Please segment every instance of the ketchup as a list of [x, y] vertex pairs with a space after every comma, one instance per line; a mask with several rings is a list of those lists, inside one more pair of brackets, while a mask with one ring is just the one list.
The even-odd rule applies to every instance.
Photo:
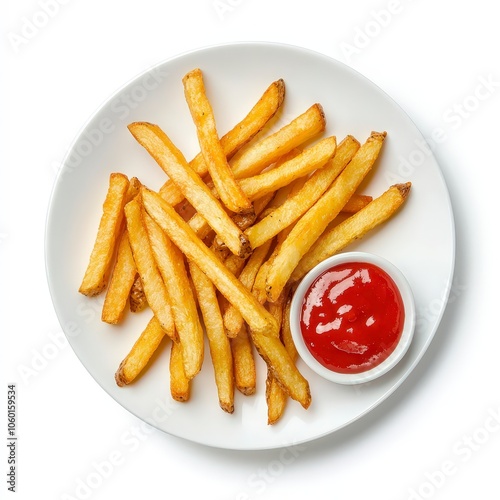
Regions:
[[302, 306], [300, 324], [305, 343], [313, 356], [324, 366], [339, 373], [358, 373], [366, 371], [382, 363], [394, 350], [401, 336], [404, 322], [404, 306], [399, 290], [390, 276], [378, 266], [370, 263], [352, 262], [337, 265], [327, 270], [314, 281], [306, 292]]

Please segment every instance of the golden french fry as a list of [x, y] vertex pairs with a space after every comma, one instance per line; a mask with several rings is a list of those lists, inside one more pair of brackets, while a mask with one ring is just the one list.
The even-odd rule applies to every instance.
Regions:
[[336, 226], [325, 232], [302, 258], [289, 279], [293, 282], [297, 282], [310, 270], [317, 264], [326, 258], [339, 252], [354, 240], [361, 238], [369, 231], [382, 223], [391, 217], [405, 201], [410, 191], [411, 183], [393, 185], [381, 195], [372, 201], [362, 209]]
[[128, 187], [124, 205], [133, 199], [139, 194], [140, 188], [142, 184], [141, 183], [137, 177], [132, 177], [129, 182], [129, 186]]
[[180, 250], [174, 245], [158, 225], [147, 213], [143, 213], [143, 219], [148, 235], [154, 257], [166, 288], [179, 342], [182, 349], [185, 375], [188, 379], [192, 379], [200, 371], [203, 361], [204, 335], [190, 281], [185, 266], [184, 257]]
[[184, 358], [183, 359], [184, 351], [180, 344], [173, 342], [171, 347], [169, 367], [170, 381], [170, 391], [173, 399], [180, 402], [185, 402], [189, 400], [190, 396], [190, 378], [186, 376]]
[[146, 229], [143, 224], [141, 210], [141, 205], [137, 198], [129, 202], [125, 207], [125, 213], [130, 244], [138, 272], [140, 276], [146, 298], [149, 305], [165, 331], [169, 337], [176, 341], [177, 337], [175, 326], [167, 292], [163, 280], [157, 267], [151, 247]]
[[325, 130], [326, 122], [323, 108], [318, 104], [314, 104], [310, 108], [273, 134], [267, 136], [233, 158], [231, 162], [232, 169], [236, 179], [254, 176], [286, 154], [315, 136]]
[[[269, 368], [268, 371], [266, 381], [266, 401], [268, 409], [268, 424], [271, 425], [275, 423], [280, 417], [285, 407], [288, 395], [280, 385]], [[284, 292], [276, 302], [272, 303], [268, 303], [268, 309], [276, 319], [279, 325], [281, 330], [283, 322], [283, 316], [285, 297], [288, 294]]]
[[185, 97], [197, 130], [198, 139], [205, 164], [221, 200], [228, 209], [237, 213], [253, 211], [252, 204], [243, 192], [235, 179], [218, 136], [215, 118], [212, 107], [206, 94], [202, 71], [197, 68], [184, 75], [183, 81]]
[[121, 320], [128, 301], [129, 295], [137, 274], [137, 270], [130, 246], [127, 229], [122, 233], [119, 244], [116, 261], [111, 279], [106, 294], [101, 317], [102, 321], [112, 324], [117, 324]]
[[129, 303], [130, 311], [134, 313], [143, 311], [147, 306], [147, 300], [144, 291], [141, 279], [139, 274], [137, 273], [133, 284], [130, 291], [129, 298]]
[[144, 369], [165, 335], [165, 331], [161, 326], [157, 318], [153, 316], [133, 346], [131, 350], [120, 364], [115, 376], [117, 385], [122, 386], [129, 384], [134, 381], [137, 377]]
[[[256, 276], [269, 251], [271, 245], [271, 241], [269, 241], [254, 251], [239, 274], [239, 281], [249, 290], [251, 290]], [[227, 337], [233, 337], [237, 336], [244, 322], [243, 318], [237, 309], [231, 303], [224, 313], [224, 325], [227, 331]]]
[[[278, 335], [274, 331], [272, 335], [264, 336], [256, 333], [250, 330], [251, 336], [254, 344], [257, 350], [268, 366], [268, 370], [290, 397], [300, 402], [304, 408], [308, 407], [311, 401], [309, 385], [307, 381], [298, 370], [294, 363], [294, 360], [282, 343]], [[255, 279], [252, 292], [260, 303], [266, 302], [265, 286], [265, 282], [270, 261], [272, 261], [272, 256], [267, 261], [262, 264]]]
[[309, 407], [311, 400], [309, 384], [297, 368], [285, 348], [281, 341], [277, 336], [265, 335], [250, 330], [251, 336], [254, 344], [261, 357], [265, 360], [268, 367], [271, 371], [273, 375], [291, 398], [299, 402], [305, 408]]
[[211, 230], [212, 230], [210, 226], [206, 221], [204, 217], [198, 213], [196, 213], [187, 221], [190, 226], [200, 239], [203, 239], [209, 235]]
[[227, 269], [233, 274], [238, 277], [240, 273], [245, 265], [247, 259], [245, 259], [238, 257], [233, 254], [231, 254], [224, 260], [224, 264]]
[[[276, 383], [276, 379], [268, 377], [266, 382], [268, 413], [268, 424], [272, 425], [280, 419], [284, 412], [288, 398], [279, 384]], [[283, 313], [280, 338], [285, 348], [293, 362], [299, 357], [291, 334], [290, 321], [290, 310], [293, 293], [290, 291], [286, 293], [286, 298], [283, 305]]]
[[280, 335], [282, 342], [293, 361], [295, 361], [298, 357], [298, 352], [294, 343], [293, 338], [291, 333], [290, 318], [290, 312], [294, 289], [293, 290], [293, 286], [289, 288], [288, 294], [285, 301], [283, 313], [283, 318], [281, 328], [281, 333]]
[[363, 208], [369, 203], [373, 200], [373, 197], [369, 195], [363, 195], [355, 193], [353, 195], [344, 206], [341, 211], [342, 213], [349, 214], [353, 214], [357, 212]]
[[358, 150], [353, 158], [318, 201], [298, 220], [293, 228], [281, 245], [268, 270], [266, 281], [266, 292], [268, 300], [272, 302], [277, 299], [300, 260], [323, 232], [327, 226], [338, 214], [364, 178], [371, 169], [378, 156], [385, 138], [385, 133], [372, 132], [371, 136]]
[[245, 323], [236, 337], [230, 339], [234, 369], [234, 376], [236, 388], [244, 395], [251, 395], [255, 393], [256, 389], [256, 370], [252, 344], [248, 333]]
[[249, 254], [251, 250], [248, 241], [241, 231], [232, 220], [219, 201], [214, 196], [198, 174], [190, 167], [182, 154], [163, 131], [156, 125], [143, 122], [138, 122], [128, 125], [129, 129], [139, 143], [147, 150], [160, 166], [176, 184], [186, 198], [192, 205], [205, 219], [233, 253], [242, 256]]
[[270, 257], [261, 266], [255, 278], [252, 289], [252, 293], [260, 304], [264, 304], [267, 300], [266, 289], [266, 281], [267, 275], [272, 259], [275, 254], [275, 249]]
[[278, 338], [282, 327], [283, 318], [284, 304], [287, 293], [285, 293], [286, 288], [278, 299], [278, 300], [272, 303], [267, 303], [266, 306], [268, 310], [273, 316], [278, 324], [279, 330], [276, 334], [277, 339]]
[[161, 196], [143, 187], [141, 191], [144, 205], [147, 211], [151, 216], [167, 234], [174, 243], [178, 246], [188, 259], [195, 262], [198, 266], [209, 278], [225, 298], [237, 308], [251, 328], [262, 335], [268, 335], [278, 329], [274, 319], [269, 313], [223, 264], [213, 253], [196, 235], [189, 226]]
[[[272, 83], [267, 89], [245, 118], [236, 125], [220, 139], [221, 145], [228, 160], [245, 144], [253, 138], [266, 124], [275, 114], [283, 102], [285, 91], [285, 82], [281, 79]], [[184, 197], [182, 193], [172, 181], [168, 179], [160, 190], [161, 196], [172, 205], [176, 205], [182, 201]], [[201, 152], [189, 163], [191, 168], [201, 176], [207, 174], [207, 168]]]
[[284, 186], [276, 191], [274, 196], [270, 203], [266, 206], [265, 210], [261, 213], [259, 218], [256, 220], [255, 225], [259, 223], [263, 219], [273, 212], [287, 200], [295, 186], [302, 183], [304, 178], [299, 178], [289, 184]]
[[280, 419], [285, 409], [288, 396], [284, 389], [279, 384], [277, 380], [273, 377], [272, 373], [269, 369], [266, 381], [266, 400], [268, 411], [268, 425], [273, 425]]
[[239, 182], [242, 189], [249, 199], [253, 200], [278, 189], [322, 166], [335, 155], [336, 147], [336, 138], [332, 136], [321, 140], [298, 155], [276, 167], [260, 174], [242, 179]]
[[359, 143], [353, 136], [347, 136], [338, 146], [334, 157], [322, 168], [316, 171], [304, 184], [299, 190], [268, 215], [257, 223], [247, 229], [245, 233], [249, 238], [252, 248], [258, 247], [295, 221], [309, 209], [320, 197], [349, 162], [359, 148]]
[[234, 389], [233, 362], [230, 342], [225, 332], [222, 316], [219, 306], [215, 287], [205, 274], [204, 274], [194, 262], [190, 262], [190, 269], [192, 280], [195, 288], [204, 322], [213, 366], [218, 395], [219, 403], [222, 409], [229, 413], [233, 413], [234, 409]]
[[[239, 277], [240, 272], [244, 267], [247, 259], [245, 259], [238, 257], [233, 254], [230, 254], [223, 259], [224, 265], [235, 277]], [[219, 294], [219, 300], [220, 308], [223, 313], [224, 314], [228, 307], [232, 306], [224, 297]], [[218, 253], [216, 250], [216, 256]], [[211, 248], [213, 249], [213, 244]]]
[[106, 288], [115, 251], [116, 243], [122, 230], [123, 210], [126, 201], [126, 197], [129, 186], [129, 181], [126, 175], [118, 173], [110, 174], [108, 190], [103, 205], [103, 210], [98, 229], [94, 245], [84, 277], [78, 292], [88, 296], [94, 296], [100, 293]]
[[[131, 296], [133, 289], [134, 295], [139, 301], [137, 284], [134, 289], [134, 285], [136, 282], [137, 271], [131, 250], [127, 232], [126, 240], [126, 247], [120, 253], [120, 245], [118, 249], [116, 261], [108, 291], [107, 292], [101, 318], [105, 322], [115, 324], [120, 321], [128, 297], [123, 296], [125, 290], [128, 286], [127, 280], [132, 279], [132, 284], [129, 288], [129, 296]], [[123, 206], [137, 196], [140, 190], [141, 184], [137, 177], [132, 177], [129, 182]], [[122, 235], [119, 243], [122, 244], [124, 230], [126, 223], [122, 215], [122, 227], [120, 231]], [[134, 310], [140, 307], [139, 303], [135, 303], [130, 302], [131, 310]], [[130, 277], [133, 271], [132, 268], [135, 268], [134, 278]], [[140, 278], [138, 280], [140, 284]]]

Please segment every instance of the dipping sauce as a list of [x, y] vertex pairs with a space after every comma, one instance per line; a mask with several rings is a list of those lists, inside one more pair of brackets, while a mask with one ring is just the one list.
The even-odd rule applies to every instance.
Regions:
[[405, 314], [403, 302], [399, 290], [391, 277], [383, 270], [374, 264], [363, 262], [354, 262], [336, 265], [323, 273], [308, 288], [303, 300], [300, 319], [300, 327], [306, 345], [313, 357], [328, 369], [341, 373], [360, 373], [375, 367], [381, 363], [393, 352], [399, 341], [403, 330]]

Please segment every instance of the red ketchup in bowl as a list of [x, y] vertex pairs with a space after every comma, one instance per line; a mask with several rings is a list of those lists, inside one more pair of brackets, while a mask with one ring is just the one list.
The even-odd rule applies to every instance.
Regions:
[[300, 318], [300, 327], [306, 346], [317, 361], [330, 370], [340, 373], [352, 374], [367, 371], [383, 362], [395, 349], [401, 337], [405, 316], [403, 301], [398, 288], [392, 278], [378, 266], [365, 262], [351, 262], [336, 265], [322, 273], [309, 287], [303, 299]]

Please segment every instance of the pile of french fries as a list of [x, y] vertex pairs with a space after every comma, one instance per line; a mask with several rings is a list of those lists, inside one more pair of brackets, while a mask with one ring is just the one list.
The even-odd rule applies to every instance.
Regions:
[[246, 116], [224, 136], [219, 137], [213, 110], [205, 89], [202, 71], [196, 68], [183, 77], [184, 95], [197, 131], [200, 153], [189, 162], [158, 125], [138, 121], [129, 125], [130, 132], [169, 177], [157, 192], [121, 173], [112, 173], [95, 242], [79, 292], [92, 297], [106, 290], [101, 320], [110, 324], [121, 323], [128, 307], [133, 313], [149, 308], [152, 317], [114, 375], [119, 386], [130, 384], [144, 371], [163, 338], [171, 342], [169, 371], [171, 396], [178, 401], [188, 401], [194, 378], [203, 367], [205, 336], [210, 350], [220, 407], [229, 414], [234, 411], [235, 389], [248, 396], [257, 391], [255, 350], [267, 364], [266, 395], [269, 425], [279, 420], [290, 397], [307, 409], [312, 401], [309, 384], [296, 366], [297, 353], [290, 334], [289, 311], [291, 298], [297, 283], [315, 265], [390, 218], [407, 198], [411, 183], [391, 186], [377, 198], [356, 193], [359, 185], [374, 166], [387, 133], [373, 132], [363, 144], [350, 135], [337, 144], [336, 136], [320, 137], [327, 123], [321, 105], [315, 104], [274, 133], [264, 133], [284, 101], [285, 87], [283, 80], [273, 82]]

